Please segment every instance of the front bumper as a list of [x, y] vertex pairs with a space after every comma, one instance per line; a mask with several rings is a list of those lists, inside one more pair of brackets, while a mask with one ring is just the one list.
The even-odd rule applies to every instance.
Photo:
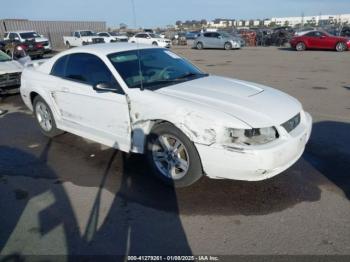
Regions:
[[170, 48], [171, 46], [171, 42], [158, 42], [158, 46], [161, 47], [166, 48]]
[[259, 181], [267, 179], [277, 175], [284, 171], [294, 164], [301, 156], [310, 137], [312, 128], [312, 117], [306, 112], [301, 114], [301, 122], [298, 127], [289, 133], [281, 126], [277, 128], [279, 132], [280, 136], [277, 140], [268, 144], [259, 146], [250, 146], [252, 148], [240, 150], [234, 147], [218, 145], [215, 144], [210, 146], [196, 144], [197, 149], [201, 158], [204, 171], [208, 177], [218, 179], [229, 179], [251, 181]]

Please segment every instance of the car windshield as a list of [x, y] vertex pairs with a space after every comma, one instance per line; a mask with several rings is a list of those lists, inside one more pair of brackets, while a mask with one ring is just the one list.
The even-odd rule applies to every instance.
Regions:
[[25, 33], [20, 33], [21, 38], [24, 39], [38, 38], [41, 36], [35, 32], [27, 32]]
[[116, 53], [108, 55], [108, 57], [129, 88], [140, 88], [141, 86], [147, 89], [156, 89], [177, 83], [188, 81], [207, 76], [192, 64], [169, 50], [161, 49], [155, 49], [142, 49]]
[[0, 62], [12, 61], [10, 60], [12, 60], [8, 55], [1, 51], [0, 52]]
[[90, 31], [80, 31], [80, 34], [82, 37], [87, 36], [95, 36], [96, 34], [94, 32]]

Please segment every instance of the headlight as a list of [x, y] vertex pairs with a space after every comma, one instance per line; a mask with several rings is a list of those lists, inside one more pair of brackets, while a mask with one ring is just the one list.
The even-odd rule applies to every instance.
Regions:
[[228, 129], [228, 134], [230, 142], [239, 145], [259, 145], [266, 144], [278, 138], [278, 134], [277, 130], [273, 127], [267, 127], [269, 128], [249, 129]]

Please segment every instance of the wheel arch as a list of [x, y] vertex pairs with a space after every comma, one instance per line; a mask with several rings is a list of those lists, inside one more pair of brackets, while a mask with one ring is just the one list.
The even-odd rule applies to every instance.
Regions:
[[132, 147], [131, 151], [135, 153], [139, 153], [143, 154], [146, 150], [147, 140], [153, 129], [157, 126], [164, 123], [168, 123], [172, 125], [178, 129], [186, 135], [191, 142], [195, 143], [196, 141], [195, 136], [195, 132], [190, 132], [187, 128], [186, 130], [185, 126], [175, 122], [176, 121], [171, 121], [163, 119], [151, 119], [147, 120], [141, 120], [136, 122], [132, 124], [132, 134], [131, 139], [132, 143]]

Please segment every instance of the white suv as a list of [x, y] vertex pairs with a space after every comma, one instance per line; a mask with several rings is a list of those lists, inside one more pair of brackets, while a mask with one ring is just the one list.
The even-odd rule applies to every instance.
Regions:
[[139, 33], [135, 35], [129, 39], [129, 43], [147, 44], [156, 46], [170, 48], [171, 44], [171, 40], [164, 38], [163, 38], [158, 35], [152, 33], [142, 32], [144, 33]]

